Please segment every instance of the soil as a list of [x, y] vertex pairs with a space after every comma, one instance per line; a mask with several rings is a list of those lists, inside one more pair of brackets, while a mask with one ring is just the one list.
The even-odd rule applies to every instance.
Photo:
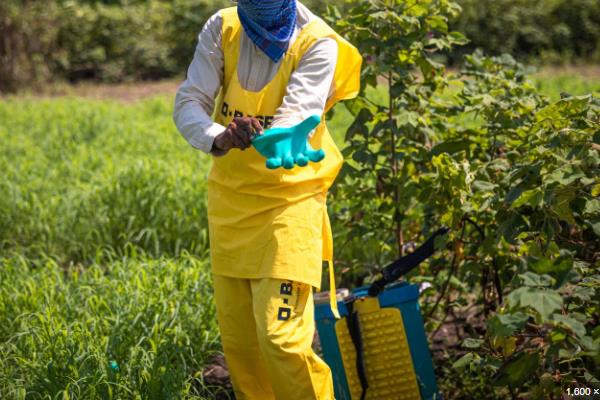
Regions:
[[[45, 99], [49, 99], [63, 97], [72, 97], [96, 100], [113, 100], [120, 101], [127, 104], [152, 97], [159, 96], [170, 96], [174, 98], [178, 87], [182, 81], [180, 78], [176, 80], [148, 81], [127, 83], [111, 84], [106, 84], [90, 83], [86, 82], [74, 84], [57, 83], [47, 85], [42, 88], [34, 89], [28, 89], [22, 92], [16, 94], [5, 96], [8, 97], [28, 97]], [[0, 99], [3, 97], [0, 92]]]
[[203, 384], [201, 388], [199, 388], [202, 394], [216, 400], [225, 400], [234, 399], [233, 391], [230, 379], [230, 375], [223, 355], [219, 354], [214, 354], [209, 363], [203, 370], [201, 374], [202, 376]]

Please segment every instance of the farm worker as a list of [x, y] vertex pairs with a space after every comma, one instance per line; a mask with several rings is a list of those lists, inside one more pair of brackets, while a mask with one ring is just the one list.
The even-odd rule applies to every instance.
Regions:
[[[201, 31], [196, 50], [185, 80], [178, 90], [175, 103], [174, 120], [181, 133], [192, 146], [212, 155], [212, 165], [208, 178], [208, 220], [211, 266], [217, 315], [223, 348], [237, 399], [266, 400], [272, 399], [285, 400], [334, 399], [330, 368], [310, 349], [315, 327], [313, 317], [313, 288], [320, 288], [323, 263], [332, 261], [332, 235], [326, 208], [326, 194], [342, 165], [343, 159], [324, 123], [324, 115], [337, 101], [354, 97], [358, 93], [361, 58], [358, 51], [300, 3], [293, 0], [239, 0], [237, 6], [221, 10], [211, 17]], [[312, 148], [323, 148], [327, 156], [321, 162], [286, 170], [282, 168], [270, 170], [265, 167], [265, 160], [251, 145], [251, 135], [269, 127], [292, 126], [314, 114], [323, 116], [321, 124], [310, 134]]]

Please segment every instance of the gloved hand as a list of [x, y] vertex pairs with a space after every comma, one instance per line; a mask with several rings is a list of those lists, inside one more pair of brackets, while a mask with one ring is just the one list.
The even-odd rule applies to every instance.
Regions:
[[282, 166], [286, 169], [291, 169], [295, 165], [306, 166], [309, 160], [315, 162], [320, 162], [325, 156], [323, 149], [314, 150], [307, 141], [308, 135], [320, 122], [320, 117], [317, 115], [312, 115], [296, 126], [283, 128], [272, 128], [267, 130], [260, 136], [253, 139], [252, 144], [260, 154], [267, 158], [266, 165], [267, 169], [275, 169]]
[[224, 131], [215, 137], [213, 144], [213, 148], [217, 150], [226, 152], [233, 148], [237, 148], [244, 150], [251, 146], [251, 139], [257, 135], [262, 135], [263, 129], [259, 121], [253, 117], [235, 117], [230, 123]]

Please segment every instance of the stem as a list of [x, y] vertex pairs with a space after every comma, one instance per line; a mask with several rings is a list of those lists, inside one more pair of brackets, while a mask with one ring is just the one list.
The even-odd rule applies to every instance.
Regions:
[[[449, 287], [451, 278], [456, 271], [456, 263], [457, 261], [456, 252], [454, 252], [452, 259], [449, 273], [445, 281], [441, 291], [437, 299], [432, 308], [429, 312], [426, 317], [427, 319], [433, 316], [442, 299], [444, 298]], [[461, 221], [462, 226], [460, 238], [461, 242], [463, 240], [465, 232], [465, 225], [464, 221]]]
[[498, 266], [496, 261], [496, 257], [494, 256], [492, 260], [492, 262], [494, 273], [494, 283], [497, 295], [497, 300], [499, 305], [503, 305], [503, 296], [501, 283], [499, 275]]
[[518, 399], [517, 398], [517, 395], [515, 389], [509, 383], [508, 388], [511, 395], [511, 399], [514, 400]]
[[392, 169], [392, 182], [394, 182], [394, 220], [396, 241], [398, 248], [398, 256], [402, 257], [404, 254], [403, 248], [404, 242], [401, 223], [402, 223], [402, 217], [399, 208], [399, 187], [395, 184], [398, 173], [398, 163], [396, 155], [396, 138], [393, 119], [393, 100], [391, 92], [392, 91], [393, 81], [392, 72], [390, 71], [388, 75], [388, 94], [389, 98], [388, 119], [390, 128], [391, 138]]
[[[493, 281], [497, 297], [496, 301], [499, 306], [503, 303], [503, 296], [501, 283], [499, 275], [498, 266], [496, 256], [492, 256], [493, 277]], [[463, 219], [470, 224], [477, 230], [480, 235], [480, 245], [485, 239], [485, 233], [483, 229], [476, 223], [470, 218], [465, 216]], [[488, 268], [485, 269], [486, 273], [485, 282], [482, 281], [482, 291], [483, 295], [484, 307], [486, 307], [486, 316], [487, 314], [487, 301], [485, 293], [485, 288], [487, 285], [487, 274], [489, 274]]]
[[485, 263], [482, 271], [481, 280], [480, 284], [482, 289], [482, 295], [484, 310], [484, 314], [486, 318], [488, 317], [489, 313], [489, 304], [486, 293], [487, 288], [488, 284], [489, 272], [489, 267]]
[[454, 253], [452, 258], [450, 271], [442, 287], [442, 290], [433, 306], [425, 318], [429, 318], [433, 316], [435, 312], [441, 301], [444, 297], [448, 288], [450, 280], [454, 272], [456, 260], [456, 253]]
[[[438, 326], [433, 333], [429, 336], [429, 340], [432, 341], [443, 326], [445, 322], [448, 317], [451, 310], [451, 307], [448, 305], [446, 305], [445, 313]], [[457, 333], [457, 337], [459, 336]]]

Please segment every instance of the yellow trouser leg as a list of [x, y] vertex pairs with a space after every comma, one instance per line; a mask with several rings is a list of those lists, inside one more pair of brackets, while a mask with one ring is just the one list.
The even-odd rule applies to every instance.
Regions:
[[257, 330], [258, 343], [265, 361], [273, 390], [277, 400], [334, 400], [332, 374], [327, 364], [315, 354], [311, 347], [315, 328], [312, 289], [310, 285], [284, 280], [267, 278], [251, 280], [254, 316]]
[[256, 333], [256, 327], [253, 312], [251, 284], [249, 280], [225, 277], [213, 275], [213, 279], [218, 322], [226, 361], [231, 375], [233, 387], [237, 400], [271, 400], [275, 399], [269, 379], [266, 366], [260, 351]]

